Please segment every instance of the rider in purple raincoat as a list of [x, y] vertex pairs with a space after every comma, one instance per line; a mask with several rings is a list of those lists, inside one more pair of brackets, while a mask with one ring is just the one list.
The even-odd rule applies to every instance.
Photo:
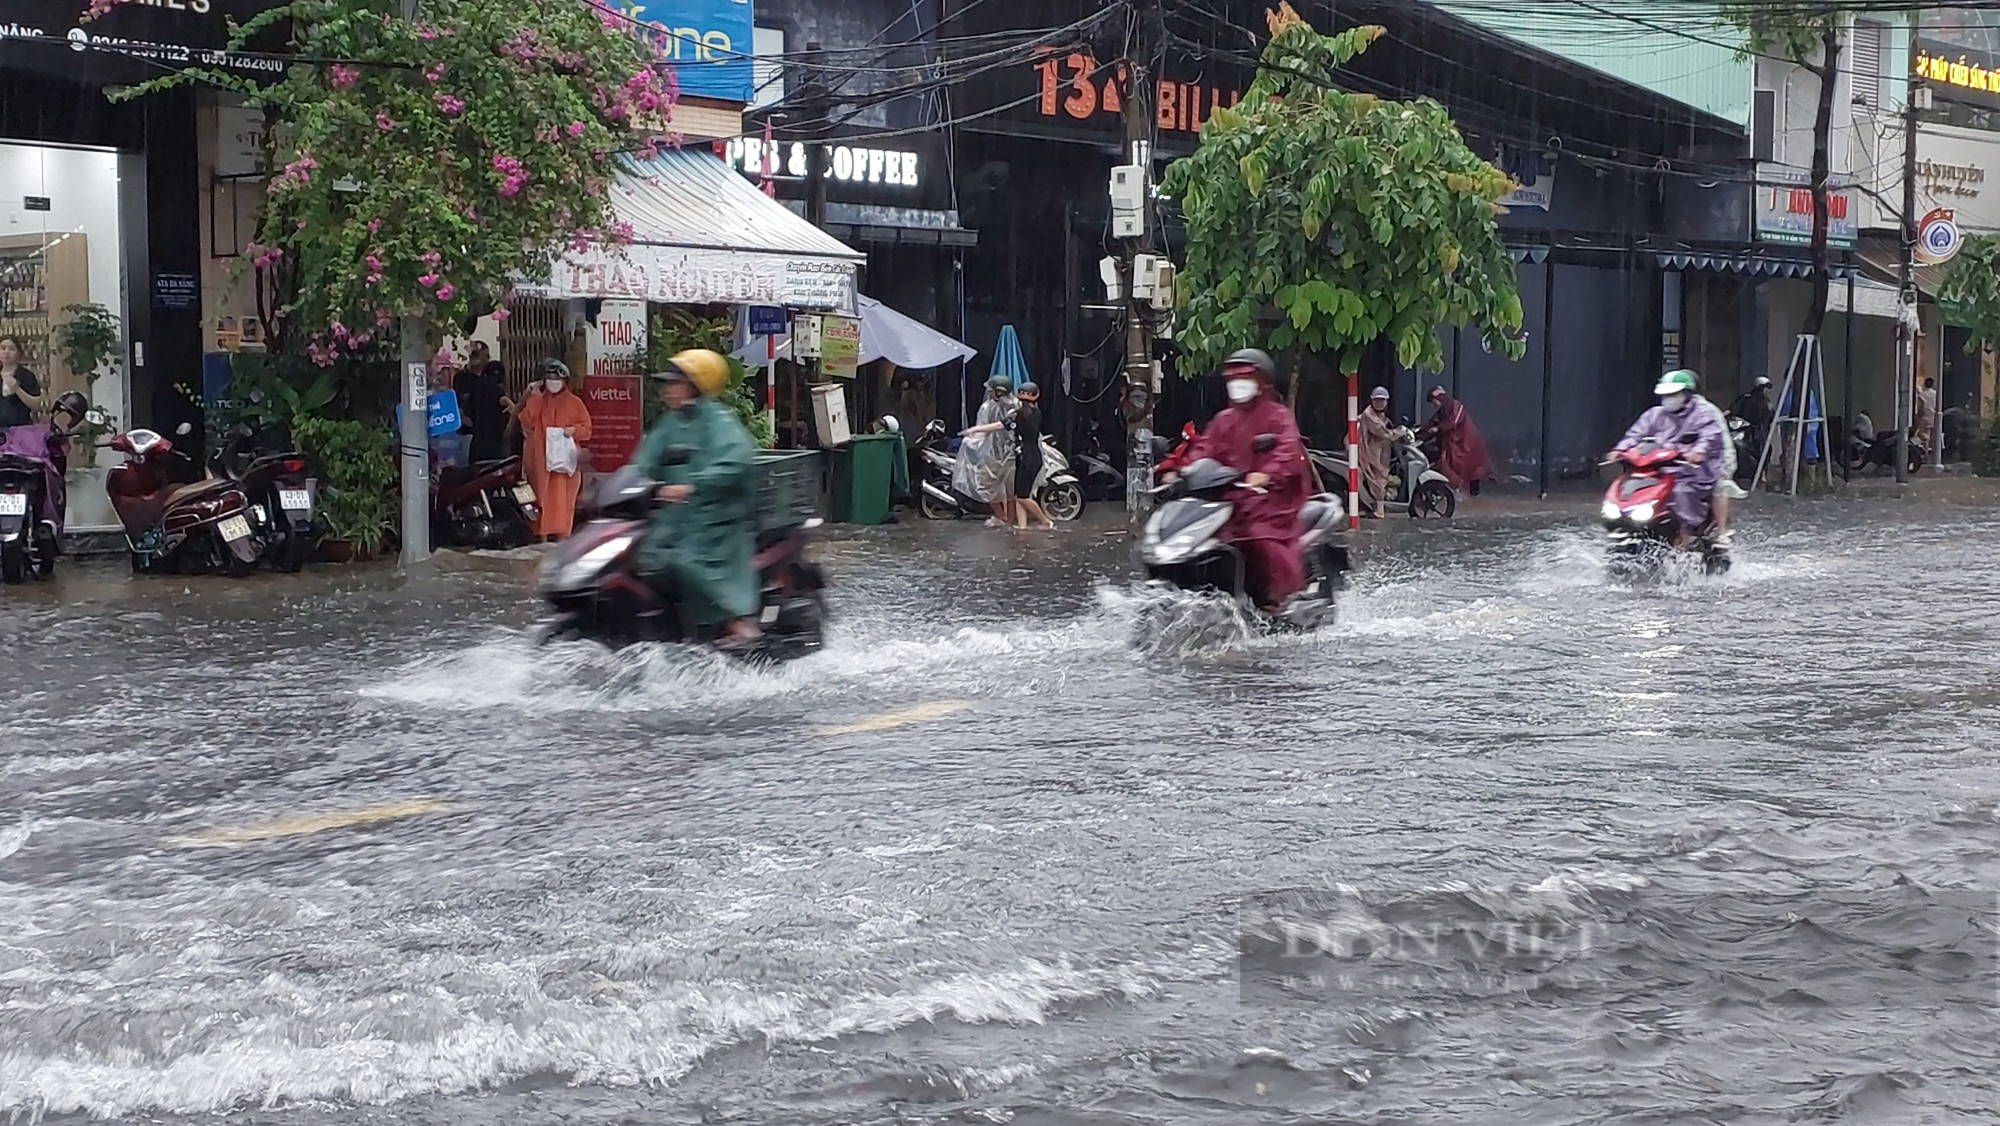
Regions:
[[1683, 451], [1685, 461], [1665, 468], [1675, 483], [1668, 502], [1679, 526], [1679, 545], [1684, 545], [1709, 519], [1711, 500], [1721, 475], [1723, 444], [1728, 437], [1712, 413], [1697, 408], [1694, 393], [1697, 380], [1693, 372], [1682, 369], [1663, 375], [1654, 390], [1661, 398], [1660, 405], [1648, 409], [1629, 430], [1613, 452], [1627, 450], [1649, 439], [1663, 446]]

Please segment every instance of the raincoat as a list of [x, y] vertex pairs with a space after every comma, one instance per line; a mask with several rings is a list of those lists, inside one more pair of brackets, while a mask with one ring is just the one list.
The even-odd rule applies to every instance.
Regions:
[[[655, 584], [669, 589], [679, 602], [684, 623], [692, 627], [715, 625], [753, 615], [759, 603], [759, 579], [752, 569], [756, 514], [754, 441], [729, 407], [703, 396], [684, 410], [667, 409], [647, 432], [632, 464], [661, 485], [686, 484], [693, 490], [683, 502], [658, 505], [639, 551], [639, 566]], [[692, 454], [684, 465], [667, 465], [669, 452], [680, 446]]]
[[45, 485], [40, 519], [51, 521], [59, 531], [63, 527], [66, 493], [64, 475], [67, 458], [67, 442], [48, 423], [31, 423], [0, 429], [0, 453], [14, 454], [42, 460]]
[[1372, 405], [1362, 411], [1359, 419], [1360, 441], [1360, 468], [1363, 481], [1363, 495], [1372, 506], [1380, 506], [1386, 498], [1386, 485], [1390, 469], [1394, 427], [1386, 412], [1376, 410]]
[[582, 472], [565, 474], [551, 473], [548, 468], [545, 433], [549, 429], [574, 428], [573, 439], [580, 448], [591, 436], [592, 424], [588, 409], [577, 395], [566, 389], [553, 395], [543, 392], [529, 394], [518, 415], [524, 442], [521, 455], [523, 473], [535, 491], [539, 509], [535, 534], [546, 536], [566, 536], [572, 531]]
[[1647, 440], [1689, 452], [1700, 451], [1703, 461], [1691, 464], [1685, 462], [1665, 468], [1675, 482], [1668, 503], [1677, 521], [1689, 532], [1698, 529], [1708, 520], [1711, 498], [1724, 466], [1722, 447], [1727, 441], [1726, 430], [1719, 424], [1718, 417], [1700, 408], [1692, 395], [1678, 412], [1661, 405], [1647, 409], [1628, 431], [1615, 450], [1627, 450]]
[[1721, 467], [1717, 474], [1717, 488], [1729, 499], [1742, 499], [1748, 495], [1734, 481], [1738, 465], [1738, 455], [1735, 442], [1729, 432], [1727, 418], [1719, 407], [1703, 396], [1697, 394], [1692, 396], [1695, 407], [1707, 415], [1722, 434], [1721, 449]]
[[1440, 454], [1436, 467], [1456, 490], [1465, 491], [1475, 482], [1494, 479], [1495, 475], [1486, 445], [1463, 404], [1448, 395], [1441, 395], [1435, 411], [1424, 430], [1437, 434]]
[[[968, 436], [960, 444], [952, 485], [958, 491], [980, 502], [990, 504], [1008, 499], [1011, 495], [1016, 445], [1013, 433], [1003, 430]], [[1012, 393], [997, 399], [988, 396], [980, 405], [974, 425], [981, 426], [1004, 421], [1018, 408], [1018, 400]]]
[[[1244, 474], [1263, 473], [1271, 479], [1264, 493], [1232, 489], [1233, 512], [1221, 538], [1242, 548], [1263, 580], [1265, 603], [1276, 606], [1305, 586], [1304, 564], [1297, 546], [1300, 512], [1312, 489], [1310, 464], [1293, 415], [1267, 388], [1248, 404], [1223, 409], [1195, 439], [1188, 461], [1211, 458]], [[1260, 455], [1254, 449], [1256, 437], [1267, 433], [1278, 437], [1276, 447]]]

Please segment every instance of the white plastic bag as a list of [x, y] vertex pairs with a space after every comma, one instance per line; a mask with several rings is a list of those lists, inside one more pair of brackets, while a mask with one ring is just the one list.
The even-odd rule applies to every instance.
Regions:
[[578, 448], [573, 439], [561, 429], [552, 427], [545, 431], [545, 450], [547, 466], [552, 474], [574, 475], [578, 468]]

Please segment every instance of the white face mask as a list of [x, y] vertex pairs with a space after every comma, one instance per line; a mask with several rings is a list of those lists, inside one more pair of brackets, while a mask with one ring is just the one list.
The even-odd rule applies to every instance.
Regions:
[[547, 392], [553, 394], [561, 391], [565, 385], [565, 381], [560, 379], [550, 379], [544, 381], [544, 387]]
[[1225, 389], [1228, 397], [1232, 402], [1240, 405], [1248, 402], [1255, 398], [1258, 393], [1259, 385], [1258, 381], [1251, 379], [1233, 379], [1226, 382]]
[[1687, 393], [1677, 392], [1666, 395], [1661, 398], [1661, 405], [1670, 412], [1678, 412], [1685, 406], [1688, 401]]

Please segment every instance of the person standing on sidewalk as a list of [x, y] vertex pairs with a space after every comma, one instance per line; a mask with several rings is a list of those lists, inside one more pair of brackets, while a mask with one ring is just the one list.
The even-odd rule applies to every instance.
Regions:
[[1938, 395], [1935, 378], [1926, 377], [1916, 395], [1915, 400], [1912, 444], [1920, 446], [1927, 452], [1935, 439], [1938, 403]]
[[1478, 497], [1481, 483], [1495, 477], [1487, 447], [1466, 407], [1448, 394], [1442, 386], [1432, 388], [1428, 398], [1435, 411], [1421, 432], [1437, 437], [1439, 449], [1437, 468], [1455, 489]]
[[552, 466], [549, 460], [549, 435], [559, 431], [578, 448], [591, 437], [592, 421], [583, 400], [567, 388], [569, 369], [561, 362], [551, 358], [543, 363], [542, 381], [532, 386], [515, 419], [523, 436], [522, 471], [535, 492], [540, 511], [534, 532], [538, 538], [552, 542], [566, 537], [572, 532], [581, 479], [580, 465]]
[[1378, 386], [1372, 391], [1368, 405], [1361, 413], [1359, 421], [1360, 437], [1360, 455], [1364, 503], [1373, 500], [1369, 515], [1378, 519], [1385, 517], [1386, 492], [1395, 428], [1389, 416], [1390, 395], [1386, 388]]

